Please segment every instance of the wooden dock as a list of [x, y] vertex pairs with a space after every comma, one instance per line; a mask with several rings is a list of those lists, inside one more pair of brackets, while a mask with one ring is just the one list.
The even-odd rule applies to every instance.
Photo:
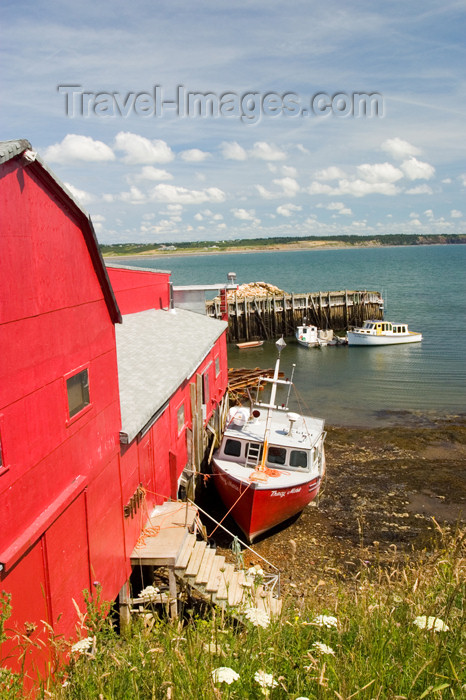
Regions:
[[166, 502], [154, 510], [138, 543], [131, 554], [131, 566], [166, 567], [168, 571], [169, 589], [165, 592], [131, 599], [120, 594], [120, 616], [128, 621], [131, 612], [143, 612], [146, 604], [162, 603], [167, 606], [172, 617], [177, 615], [177, 581], [193, 588], [205, 599], [216, 605], [228, 610], [235, 618], [243, 619], [246, 610], [251, 607], [264, 611], [270, 616], [279, 615], [281, 608], [281, 599], [273, 596], [273, 590], [268, 590], [260, 576], [257, 585], [249, 570], [239, 569], [232, 563], [227, 563], [224, 556], [211, 549], [204, 540], [199, 538], [196, 526], [198, 511], [193, 504], [181, 502]]
[[227, 312], [229, 325], [227, 339], [229, 343], [245, 342], [277, 338], [282, 335], [286, 337], [294, 335], [296, 327], [306, 322], [322, 329], [332, 329], [336, 331], [345, 331], [351, 326], [358, 326], [368, 319], [383, 319], [383, 300], [379, 291], [358, 290], [344, 290], [309, 293], [291, 294], [270, 294], [263, 296], [243, 296], [230, 291], [226, 300], [218, 298], [206, 302], [206, 314], [214, 318], [223, 318]]

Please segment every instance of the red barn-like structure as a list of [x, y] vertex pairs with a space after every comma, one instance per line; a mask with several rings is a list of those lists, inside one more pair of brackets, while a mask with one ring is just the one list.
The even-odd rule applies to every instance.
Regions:
[[[99, 584], [104, 599], [114, 600], [131, 575], [130, 556], [152, 506], [177, 496], [180, 479], [191, 458], [187, 436], [192, 429], [191, 384], [201, 385], [204, 425], [212, 418], [225, 395], [227, 383], [226, 324], [186, 310], [171, 308], [169, 272], [104, 266], [90, 217], [24, 139], [0, 143], [0, 244], [2, 273], [0, 283], [1, 382], [0, 393], [0, 589], [10, 592], [13, 611], [8, 626], [33, 642], [44, 634], [43, 620], [57, 633], [73, 639], [77, 617], [73, 599], [83, 609], [83, 589], [94, 591]], [[14, 668], [17, 651], [12, 642], [4, 643], [1, 655]], [[38, 652], [31, 657], [42, 673], [47, 659]]]

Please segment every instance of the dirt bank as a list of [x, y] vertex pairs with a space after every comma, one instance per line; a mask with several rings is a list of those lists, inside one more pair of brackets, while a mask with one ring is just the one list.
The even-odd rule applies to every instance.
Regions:
[[[369, 567], [375, 563], [391, 563], [419, 556], [429, 545], [437, 530], [436, 522], [443, 528], [455, 528], [457, 524], [466, 522], [466, 418], [462, 416], [447, 420], [421, 421], [420, 427], [395, 427], [372, 429], [329, 428], [327, 440], [327, 478], [319, 504], [310, 504], [298, 518], [253, 545], [257, 552], [280, 568], [283, 595], [301, 600], [312, 595], [325, 599], [338, 582], [352, 582], [361, 567]], [[228, 552], [231, 539], [218, 535], [218, 548], [224, 553]], [[260, 562], [249, 553], [245, 553], [246, 564]], [[227, 527], [235, 527], [229, 519]]]

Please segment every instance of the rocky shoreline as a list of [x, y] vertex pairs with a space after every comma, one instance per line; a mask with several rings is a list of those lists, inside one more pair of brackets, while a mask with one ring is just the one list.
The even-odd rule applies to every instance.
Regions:
[[[302, 601], [311, 596], [326, 599], [341, 584], [353, 585], [361, 570], [376, 565], [391, 566], [427, 555], [441, 529], [448, 532], [466, 524], [466, 416], [432, 420], [420, 427], [400, 426], [368, 429], [332, 427], [327, 432], [327, 475], [319, 502], [308, 506], [299, 517], [254, 544], [254, 550], [281, 569], [281, 587], [283, 596]], [[222, 553], [229, 555], [230, 539], [220, 536], [216, 544]], [[261, 563], [259, 559], [246, 550], [243, 556], [247, 565]]]

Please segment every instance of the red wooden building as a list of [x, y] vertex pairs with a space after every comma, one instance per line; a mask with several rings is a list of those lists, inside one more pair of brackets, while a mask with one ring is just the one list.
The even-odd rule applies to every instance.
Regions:
[[[131, 575], [130, 555], [153, 505], [176, 497], [183, 470], [192, 466], [192, 384], [202, 388], [202, 412], [204, 425], [213, 417], [225, 394], [227, 384], [226, 323], [184, 310], [171, 308], [169, 273], [104, 266], [91, 221], [81, 206], [25, 140], [0, 142], [0, 244], [2, 273], [0, 281], [0, 589], [11, 593], [13, 610], [9, 626], [33, 640], [44, 635], [43, 620], [69, 639], [75, 635], [76, 614], [73, 599], [83, 608], [83, 589], [94, 590], [100, 585], [104, 599], [114, 600]], [[11, 641], [3, 645], [0, 656], [13, 666], [17, 653]], [[43, 670], [44, 662], [36, 652], [31, 660]]]

